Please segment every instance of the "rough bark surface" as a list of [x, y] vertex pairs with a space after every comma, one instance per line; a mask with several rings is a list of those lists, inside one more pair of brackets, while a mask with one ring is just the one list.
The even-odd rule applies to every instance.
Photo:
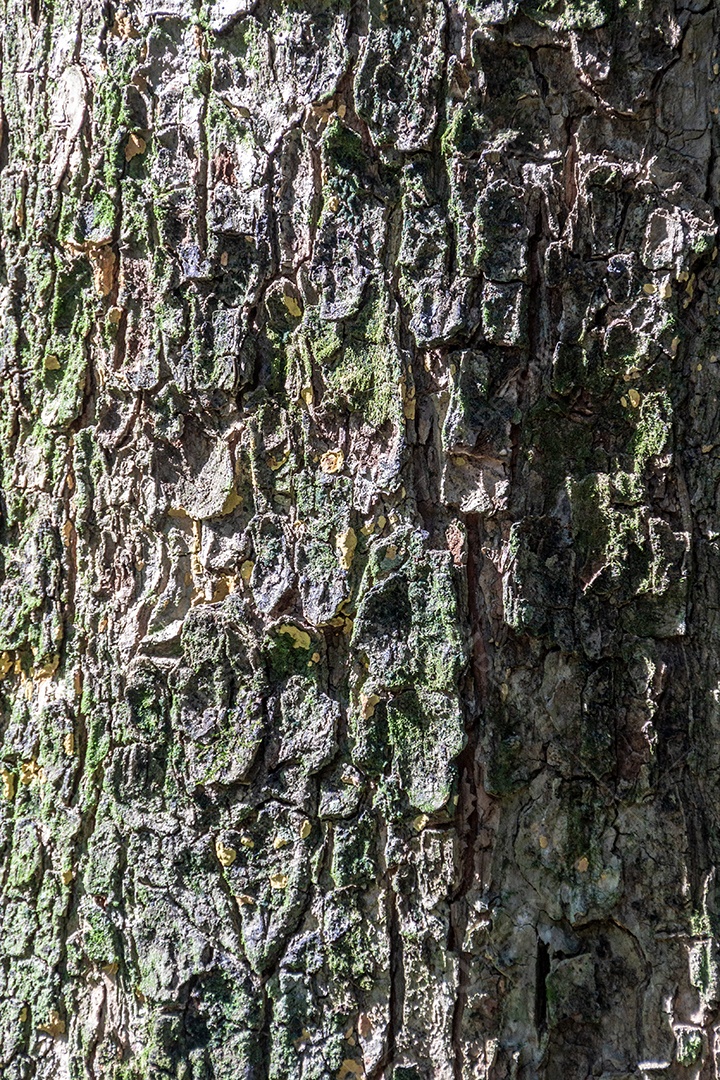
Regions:
[[717, 1077], [720, 1070], [720, 819], [720, 514], [718, 192], [719, 2], [699, 0], [136, 0], [123, 8], [95, 0], [0, 0], [0, 461], [2, 488], [0, 591], [1, 874], [0, 1073], [5, 1080], [469, 1080]]

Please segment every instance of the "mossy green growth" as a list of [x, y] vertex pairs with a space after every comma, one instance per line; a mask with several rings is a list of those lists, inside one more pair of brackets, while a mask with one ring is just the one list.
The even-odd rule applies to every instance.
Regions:
[[712, 934], [712, 930], [709, 917], [706, 911], [694, 911], [690, 916], [690, 929], [693, 936], [702, 937], [708, 937]]
[[[361, 599], [351, 645], [367, 655], [369, 662], [368, 674], [390, 687], [400, 689], [409, 684], [420, 684], [428, 690], [454, 694], [460, 670], [465, 660], [464, 644], [460, 631], [457, 600], [449, 553], [425, 550], [421, 533], [408, 529], [399, 529], [392, 536], [372, 545], [361, 587]], [[392, 641], [398, 644], [389, 652], [386, 645]]]
[[533, 767], [529, 764], [525, 745], [517, 730], [517, 718], [509, 715], [496, 703], [490, 702], [486, 711], [484, 724], [487, 732], [486, 767], [487, 772], [486, 781], [487, 790], [493, 795], [503, 797], [520, 790], [527, 785]]
[[308, 675], [308, 664], [312, 650], [301, 647], [296, 647], [294, 640], [291, 636], [279, 632], [279, 627], [273, 632], [268, 634], [263, 644], [263, 654], [267, 663], [267, 673], [269, 682], [273, 685], [277, 685], [292, 675]]
[[331, 170], [345, 172], [349, 176], [356, 177], [358, 188], [360, 183], [360, 173], [367, 170], [370, 161], [362, 145], [362, 140], [358, 134], [344, 124], [337, 118], [333, 118], [328, 125], [323, 136], [322, 145], [323, 156]]
[[672, 405], [667, 391], [655, 391], [646, 395], [640, 403], [638, 420], [631, 442], [630, 448], [634, 458], [634, 470], [639, 473], [645, 466], [650, 458], [661, 453], [667, 442], [671, 432]]
[[241, 70], [250, 72], [256, 77], [267, 62], [267, 39], [264, 29], [258, 19], [251, 15], [238, 21], [227, 36], [224, 44], [227, 55], [241, 61]]
[[595, 472], [579, 481], [569, 480], [567, 486], [573, 512], [573, 531], [582, 565], [594, 565], [598, 571], [607, 566], [612, 579], [619, 579], [623, 573], [628, 550], [631, 545], [643, 546], [644, 539], [641, 514], [639, 507], [617, 506], [613, 482], [609, 475]]
[[427, 813], [435, 812], [446, 804], [451, 794], [454, 781], [454, 772], [451, 763], [461, 751], [465, 743], [463, 720], [457, 702], [450, 697], [426, 691], [419, 687], [417, 691], [409, 690], [395, 696], [387, 706], [388, 730], [398, 771], [411, 807]]
[[358, 888], [348, 886], [341, 892], [336, 892], [330, 896], [325, 917], [326, 964], [331, 976], [340, 985], [351, 983], [365, 990], [372, 990], [377, 966], [379, 960], [377, 942], [373, 940], [371, 924], [363, 916], [360, 905], [362, 894]]
[[105, 470], [105, 465], [99, 445], [92, 428], [88, 427], [79, 431], [73, 436], [72, 447], [72, 462], [75, 485], [73, 496], [75, 512], [75, 525], [79, 534], [85, 533], [90, 524], [92, 515], [94, 496]]
[[390, 315], [388, 299], [378, 287], [373, 287], [358, 314], [343, 325], [342, 348], [338, 357], [324, 368], [322, 374], [327, 388], [324, 401], [335, 404], [339, 409], [360, 413], [374, 428], [380, 428], [389, 421], [397, 425], [403, 424], [402, 366], [397, 345], [397, 333], [394, 315]]
[[136, 670], [126, 690], [126, 699], [130, 721], [143, 738], [154, 743], [163, 739], [166, 733], [168, 704], [166, 687], [162, 679], [161, 673], [153, 666], [149, 664]]
[[376, 855], [377, 823], [372, 816], [366, 813], [349, 823], [338, 823], [335, 828], [331, 869], [330, 873], [337, 887], [357, 886], [366, 887], [377, 877], [378, 871]]
[[90, 961], [99, 965], [110, 964], [120, 958], [119, 937], [107, 913], [89, 900], [83, 907], [83, 943], [85, 954]]
[[689, 1067], [693, 1065], [700, 1059], [703, 1048], [703, 1040], [702, 1033], [698, 1031], [681, 1030], [677, 1036], [677, 1040], [676, 1059], [679, 1064], [685, 1067]]
[[137, 65], [137, 48], [127, 49], [123, 63], [116, 63], [101, 76], [94, 85], [92, 105], [92, 116], [97, 145], [103, 148], [99, 173], [105, 190], [111, 191], [126, 169], [125, 148], [128, 135], [134, 128], [134, 120], [125, 103], [123, 89], [131, 80], [133, 67]]
[[717, 965], [713, 956], [713, 940], [706, 940], [697, 943], [690, 949], [689, 958], [690, 981], [698, 991], [701, 1000], [706, 1007], [717, 998], [718, 988], [718, 976]]
[[85, 759], [85, 772], [91, 776], [101, 766], [108, 756], [111, 746], [111, 738], [106, 721], [106, 717], [100, 707], [90, 705], [85, 699], [85, 691], [84, 689], [81, 704], [81, 712], [85, 713], [85, 720], [87, 732], [87, 745]]
[[618, 10], [626, 6], [627, 0], [539, 0], [531, 0], [523, 6], [529, 16], [543, 23], [555, 23], [559, 29], [585, 30], [596, 29], [606, 24]]
[[470, 154], [479, 149], [485, 141], [490, 131], [490, 126], [487, 119], [477, 107], [469, 104], [461, 104], [456, 107], [441, 136], [441, 150], [444, 157], [449, 158], [456, 154]]

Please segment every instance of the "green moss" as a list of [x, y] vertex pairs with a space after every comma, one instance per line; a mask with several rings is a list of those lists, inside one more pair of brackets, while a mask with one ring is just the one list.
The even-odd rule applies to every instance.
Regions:
[[240, 154], [243, 149], [252, 150], [255, 144], [247, 119], [240, 114], [236, 109], [231, 109], [217, 93], [209, 92], [206, 120], [206, 127], [213, 146], [225, 145], [229, 149]]
[[703, 1038], [701, 1032], [697, 1031], [682, 1031], [678, 1034], [677, 1043], [676, 1057], [679, 1064], [686, 1067], [692, 1066], [700, 1059], [703, 1048]]
[[83, 906], [83, 914], [85, 925], [83, 929], [83, 944], [86, 956], [90, 961], [99, 965], [109, 964], [120, 958], [118, 935], [106, 912], [88, 902]]
[[83, 691], [83, 700], [81, 704], [81, 711], [85, 716], [85, 720], [87, 735], [87, 744], [85, 758], [85, 772], [91, 776], [99, 769], [106, 760], [111, 748], [111, 738], [107, 726], [105, 716], [99, 707], [89, 707]]
[[709, 917], [705, 911], [695, 911], [690, 916], [690, 929], [693, 936], [704, 937], [709, 937], [712, 933]]
[[212, 78], [212, 66], [207, 62], [200, 59], [195, 59], [189, 64], [188, 71], [188, 82], [189, 88], [194, 95], [198, 97], [204, 97], [209, 94]]
[[338, 823], [335, 828], [331, 868], [330, 872], [336, 886], [340, 888], [351, 886], [362, 887], [367, 886], [377, 878], [378, 871], [376, 855], [377, 822], [368, 814], [364, 814], [350, 823]]
[[577, 482], [569, 481], [568, 490], [573, 510], [573, 531], [581, 563], [607, 567], [612, 578], [618, 579], [625, 569], [628, 549], [631, 545], [643, 546], [644, 538], [640, 509], [635, 508], [615, 507], [614, 500], [613, 482], [608, 474], [594, 473]]
[[701, 1000], [706, 1004], [716, 999], [718, 983], [716, 966], [713, 961], [712, 950], [712, 941], [707, 940], [698, 943], [691, 948], [689, 956], [690, 980], [699, 992]]
[[666, 391], [657, 391], [646, 395], [640, 404], [637, 424], [630, 447], [634, 457], [634, 468], [638, 473], [643, 469], [650, 458], [661, 453], [668, 440], [671, 430], [672, 407], [669, 396]]
[[228, 55], [232, 56], [242, 61], [242, 67], [253, 73], [259, 72], [267, 62], [267, 49], [265, 32], [259, 21], [253, 15], [239, 21], [233, 28], [232, 34], [228, 35], [226, 47]]
[[323, 137], [322, 144], [322, 151], [327, 164], [332, 171], [341, 171], [353, 176], [366, 170], [369, 163], [367, 155], [364, 150], [360, 136], [337, 118], [333, 118], [329, 123]]
[[491, 706], [486, 713], [486, 725], [492, 732], [494, 737], [487, 753], [487, 774], [486, 779], [487, 791], [496, 796], [503, 797], [522, 789], [528, 782], [529, 774], [526, 751], [522, 738], [514, 731], [507, 717]]
[[[280, 632], [283, 627], [276, 627], [273, 632], [266, 635], [263, 644], [263, 652], [268, 678], [272, 685], [276, 685], [292, 675], [301, 675], [307, 678], [312, 676], [313, 668], [308, 668], [308, 663], [318, 644], [314, 634], [309, 635], [310, 646], [306, 649], [302, 644], [298, 645], [298, 639], [291, 634]], [[285, 624], [303, 633], [308, 633], [303, 627], [296, 627], [291, 623]]]
[[403, 404], [400, 390], [402, 367], [397, 347], [394, 319], [388, 312], [387, 299], [374, 289], [356, 317], [345, 324], [341, 357], [323, 371], [328, 397], [340, 410], [360, 413], [372, 427], [379, 428], [389, 420], [398, 425], [403, 423]]
[[352, 984], [368, 991], [372, 989], [378, 961], [377, 944], [371, 936], [371, 928], [359, 908], [360, 896], [358, 890], [349, 887], [342, 893], [334, 893], [328, 906], [327, 923], [325, 936], [327, 943], [325, 957], [328, 970], [332, 978], [340, 985]]
[[454, 111], [441, 136], [441, 152], [447, 159], [454, 154], [470, 154], [479, 149], [484, 142], [490, 130], [490, 126], [485, 116], [475, 105], [459, 105]]
[[436, 812], [446, 804], [452, 791], [454, 776], [452, 762], [462, 749], [465, 742], [463, 722], [457, 703], [450, 698], [418, 689], [408, 690], [395, 696], [387, 706], [388, 730], [399, 774], [411, 808], [428, 813]]
[[715, 248], [717, 241], [717, 235], [714, 233], [705, 233], [697, 236], [693, 239], [691, 247], [694, 254], [699, 257], [709, 253]]
[[541, 22], [555, 22], [560, 29], [577, 29], [581, 30], [596, 29], [605, 25], [619, 9], [625, 6], [626, 0], [574, 0], [543, 0], [539, 3], [534, 0], [526, 5], [527, 14]]
[[134, 672], [132, 681], [126, 690], [126, 699], [131, 722], [143, 738], [155, 743], [163, 738], [166, 733], [167, 705], [166, 689], [158, 670], [149, 665]]

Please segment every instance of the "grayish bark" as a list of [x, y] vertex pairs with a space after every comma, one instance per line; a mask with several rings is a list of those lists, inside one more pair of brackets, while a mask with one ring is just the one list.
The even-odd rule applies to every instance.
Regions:
[[0, 550], [1, 875], [0, 1072], [5, 1080], [544, 1080], [717, 1078], [720, 1059], [718, 771], [720, 767], [718, 315], [718, 5], [716, 0], [336, 0], [138, 0], [122, 8], [92, 0], [0, 0]]

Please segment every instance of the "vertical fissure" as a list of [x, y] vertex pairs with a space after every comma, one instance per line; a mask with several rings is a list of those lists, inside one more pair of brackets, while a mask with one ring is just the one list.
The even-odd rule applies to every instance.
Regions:
[[539, 1037], [543, 1035], [547, 1029], [548, 1005], [547, 979], [550, 972], [550, 955], [549, 946], [538, 936], [535, 972], [535, 994], [534, 1015], [535, 1027]]

